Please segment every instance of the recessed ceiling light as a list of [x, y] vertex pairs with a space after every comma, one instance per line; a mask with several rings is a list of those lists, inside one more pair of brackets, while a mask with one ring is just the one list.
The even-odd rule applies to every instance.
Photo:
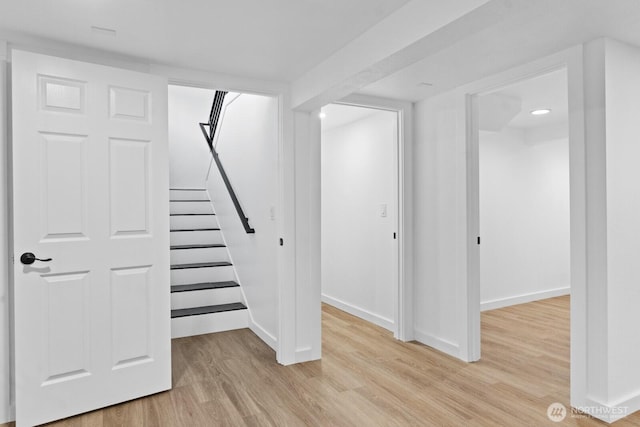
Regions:
[[533, 110], [529, 113], [532, 115], [545, 115], [550, 113], [551, 111], [551, 109], [535, 109], [537, 110]]
[[322, 119], [326, 118], [326, 113], [322, 112], [320, 112], [318, 116], [319, 116], [320, 119]]
[[95, 26], [91, 26], [91, 31], [97, 34], [105, 35], [115, 37], [117, 33], [116, 30], [108, 28]]

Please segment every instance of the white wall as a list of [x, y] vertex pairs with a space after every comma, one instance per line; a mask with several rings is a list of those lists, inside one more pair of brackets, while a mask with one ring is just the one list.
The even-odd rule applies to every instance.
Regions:
[[628, 405], [634, 410], [640, 409], [640, 335], [637, 328], [640, 323], [640, 202], [640, 145], [638, 141], [640, 129], [640, 49], [609, 40], [605, 44], [605, 67], [604, 82], [606, 110], [606, 153], [602, 160], [606, 159], [606, 247], [607, 253], [606, 276], [607, 290], [603, 303], [607, 305], [607, 316], [603, 323], [607, 327], [608, 345], [608, 404], [623, 402], [621, 406]]
[[209, 149], [199, 126], [200, 122], [207, 123], [215, 91], [207, 89], [170, 85], [168, 91], [168, 111], [169, 115], [168, 130], [170, 157], [170, 188], [203, 188], [205, 181], [210, 159]]
[[277, 257], [278, 239], [276, 222], [278, 199], [278, 103], [276, 98], [256, 95], [242, 94], [227, 105], [219, 129], [217, 148], [223, 165], [251, 226], [256, 230], [255, 234], [247, 234], [244, 229], [216, 166], [212, 164], [209, 179], [206, 184], [213, 201], [215, 210], [250, 310], [252, 330], [275, 349], [278, 333], [278, 272]]
[[499, 132], [481, 132], [479, 145], [480, 175], [481, 299], [482, 309], [492, 309], [567, 294], [570, 287], [569, 158], [568, 138], [542, 140], [532, 143], [527, 137], [530, 131], [506, 128]]
[[459, 213], [467, 211], [464, 202], [464, 180], [466, 155], [464, 145], [460, 148], [459, 130], [464, 128], [464, 117], [455, 94], [448, 93], [416, 103], [414, 117], [414, 249], [414, 324], [416, 340], [455, 356], [459, 356], [461, 352], [464, 321], [462, 315], [466, 308], [461, 290], [466, 287], [466, 259], [460, 249], [466, 246], [466, 218]]
[[[294, 362], [302, 362], [319, 359], [321, 355], [321, 230], [321, 135], [319, 111], [308, 113], [295, 111], [293, 119], [293, 124], [295, 147], [295, 224], [295, 241], [285, 238], [285, 246], [295, 244], [295, 276], [296, 288], [294, 293], [295, 303], [295, 317], [291, 319], [291, 314], [285, 313], [294, 323], [295, 335], [295, 347]], [[283, 324], [287, 319], [282, 318], [281, 323], [281, 330], [290, 327]], [[290, 301], [290, 296], [281, 295], [281, 300], [287, 297]]]
[[[394, 255], [392, 234], [396, 231], [395, 192], [396, 180], [394, 163], [397, 138], [397, 114], [393, 112], [370, 110], [374, 113], [360, 120], [322, 132], [322, 154], [321, 227], [322, 231], [321, 270], [323, 301], [393, 331], [396, 285]], [[380, 211], [380, 205], [387, 205], [387, 216], [382, 218]]]

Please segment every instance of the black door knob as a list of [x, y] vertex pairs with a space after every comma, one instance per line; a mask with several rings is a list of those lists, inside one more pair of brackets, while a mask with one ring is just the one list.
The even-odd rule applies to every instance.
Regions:
[[21, 255], [20, 260], [22, 264], [27, 265], [33, 264], [36, 260], [38, 261], [47, 262], [52, 261], [52, 258], [41, 259], [37, 258], [34, 254], [29, 252], [26, 252]]

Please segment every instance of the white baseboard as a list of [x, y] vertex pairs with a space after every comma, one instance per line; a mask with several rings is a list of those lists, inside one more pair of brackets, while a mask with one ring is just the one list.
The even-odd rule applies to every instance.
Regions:
[[514, 305], [522, 304], [531, 302], [570, 294], [570, 287], [564, 287], [545, 291], [531, 293], [505, 298], [486, 301], [481, 303], [481, 311], [484, 311], [502, 308]]
[[253, 319], [253, 317], [250, 313], [249, 320], [249, 327], [253, 333], [257, 336], [271, 348], [275, 351], [277, 351], [277, 338], [271, 334], [267, 331]]
[[302, 363], [321, 359], [320, 356], [312, 347], [306, 347], [304, 348], [300, 348], [296, 350], [295, 355], [295, 359], [294, 363]]
[[332, 297], [322, 294], [321, 298], [324, 303], [331, 305], [341, 310], [375, 324], [388, 330], [394, 332], [394, 321], [353, 305]]
[[10, 423], [15, 421], [15, 415], [14, 417], [15, 411], [10, 407], [4, 410], [0, 415], [0, 424]]
[[459, 345], [441, 338], [435, 336], [431, 334], [418, 330], [414, 330], [414, 336], [415, 340], [419, 342], [456, 358], [460, 358], [460, 352]]
[[588, 406], [582, 407], [574, 407], [581, 412], [586, 413], [598, 419], [611, 424], [632, 414], [640, 410], [640, 391], [639, 391], [631, 395], [617, 401], [607, 404], [601, 402], [593, 399], [587, 398], [586, 400]]

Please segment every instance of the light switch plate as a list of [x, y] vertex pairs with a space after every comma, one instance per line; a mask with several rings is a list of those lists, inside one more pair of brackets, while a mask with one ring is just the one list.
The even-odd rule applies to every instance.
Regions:
[[379, 213], [380, 217], [387, 217], [387, 204], [380, 204], [379, 207]]

